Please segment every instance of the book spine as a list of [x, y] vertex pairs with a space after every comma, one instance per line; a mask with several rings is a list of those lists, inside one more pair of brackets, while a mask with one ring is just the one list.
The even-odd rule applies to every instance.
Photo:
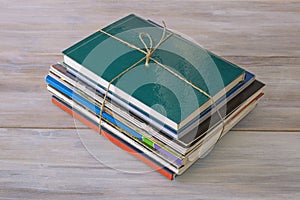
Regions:
[[166, 170], [149, 159], [141, 155], [134, 150], [134, 149], [127, 145], [121, 142], [117, 139], [105, 131], [100, 129], [100, 128], [77, 113], [61, 103], [57, 100], [54, 98], [52, 98], [52, 103], [59, 107], [61, 109], [74, 117], [95, 131], [99, 133], [101, 132], [101, 134], [113, 143], [125, 151], [126, 151], [149, 166], [156, 171], [162, 175], [170, 180], [174, 179], [175, 174], [172, 173]]

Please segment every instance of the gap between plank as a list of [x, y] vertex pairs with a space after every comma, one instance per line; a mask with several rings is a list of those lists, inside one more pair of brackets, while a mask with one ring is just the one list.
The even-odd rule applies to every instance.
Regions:
[[[26, 127], [8, 126], [0, 126], [0, 129], [44, 129], [61, 130], [77, 130], [75, 129], [84, 130], [88, 130], [91, 128], [85, 127], [77, 127], [79, 128], [71, 127], [33, 127]], [[232, 129], [229, 131], [236, 132], [300, 132], [300, 129], [295, 129], [291, 130], [285, 129], [274, 130], [270, 129]]]

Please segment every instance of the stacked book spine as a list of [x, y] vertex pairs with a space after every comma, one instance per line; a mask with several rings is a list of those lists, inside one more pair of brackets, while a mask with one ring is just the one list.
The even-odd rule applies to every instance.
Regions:
[[181, 174], [200, 158], [204, 157], [226, 133], [252, 110], [263, 95], [264, 84], [257, 80], [253, 74], [237, 66], [202, 48], [198, 45], [184, 38], [149, 20], [144, 19], [132, 14], [121, 19], [98, 31], [63, 51], [64, 62], [51, 65], [50, 71], [46, 79], [48, 91], [52, 94], [52, 102], [56, 105], [111, 141], [169, 179]]

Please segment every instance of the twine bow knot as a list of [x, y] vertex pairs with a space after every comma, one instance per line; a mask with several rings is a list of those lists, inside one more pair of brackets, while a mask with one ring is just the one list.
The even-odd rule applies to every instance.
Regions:
[[[148, 67], [149, 65], [149, 61], [153, 53], [168, 37], [172, 35], [172, 33], [166, 37], [165, 35], [166, 31], [166, 25], [164, 21], [162, 21], [164, 29], [163, 30], [161, 38], [157, 44], [156, 44], [154, 48], [153, 47], [153, 41], [151, 35], [148, 33], [143, 32], [139, 33], [139, 39], [144, 46], [146, 50], [144, 53], [146, 54], [145, 57], [145, 66]], [[145, 42], [143, 36], [146, 36], [148, 38], [149, 42], [149, 48]]]

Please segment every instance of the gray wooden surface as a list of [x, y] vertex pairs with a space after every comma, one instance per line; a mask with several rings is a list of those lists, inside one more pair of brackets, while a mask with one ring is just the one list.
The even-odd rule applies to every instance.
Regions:
[[[167, 1], [61, 1], [57, 0], [47, 1], [32, 0], [28, 1], [2, 1], [0, 3], [0, 120], [0, 199], [180, 199], [300, 199], [300, 181], [300, 80], [300, 1], [185, 1], [181, 0]], [[257, 107], [227, 135], [217, 145], [208, 157], [199, 161], [184, 174], [173, 181], [168, 181], [131, 156], [113, 147], [102, 137], [98, 137], [94, 141], [94, 133], [51, 104], [44, 80], [50, 65], [63, 59], [59, 52], [98, 29], [130, 13], [136, 13], [159, 22], [163, 19], [170, 28], [191, 36], [204, 47], [256, 74], [258, 78], [267, 84], [265, 96]], [[101, 162], [94, 159], [82, 144], [80, 137], [94, 150], [101, 151]], [[124, 165], [117, 171], [111, 167], [117, 159], [122, 161]], [[130, 173], [124, 173], [123, 168], [129, 169]], [[116, 152], [114, 156], [109, 156], [110, 151]], [[132, 173], [134, 170], [148, 173]]]

